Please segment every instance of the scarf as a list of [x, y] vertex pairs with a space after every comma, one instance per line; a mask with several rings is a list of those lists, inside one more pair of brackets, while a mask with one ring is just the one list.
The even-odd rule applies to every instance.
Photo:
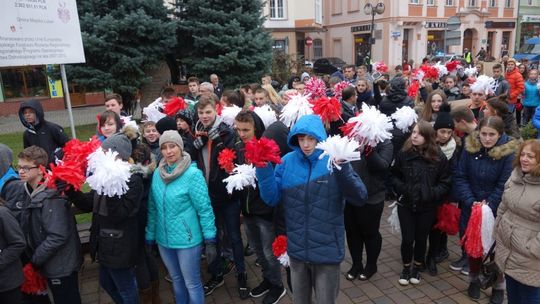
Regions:
[[158, 168], [160, 176], [165, 184], [167, 184], [171, 182], [183, 174], [191, 164], [191, 159], [189, 154], [182, 150], [182, 158], [178, 160], [175, 164], [169, 166], [164, 158], [161, 161]]
[[452, 136], [449, 141], [444, 145], [441, 145], [440, 147], [442, 151], [448, 160], [450, 160], [456, 148], [456, 142], [454, 138]]

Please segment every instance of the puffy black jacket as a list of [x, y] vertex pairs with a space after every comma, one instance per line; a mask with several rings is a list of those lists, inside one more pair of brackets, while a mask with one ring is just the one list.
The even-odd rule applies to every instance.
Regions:
[[19, 221], [27, 242], [26, 253], [33, 265], [37, 266], [41, 274], [47, 278], [59, 278], [67, 276], [79, 270], [82, 264], [81, 246], [74, 216], [71, 211], [71, 205], [67, 200], [65, 196], [61, 196], [58, 190], [48, 189], [42, 184], [32, 191], [26, 183], [20, 183], [19, 185], [25, 193], [24, 200], [16, 202], [11, 208], [16, 208], [19, 215]]
[[415, 212], [421, 212], [436, 208], [440, 204], [451, 188], [451, 174], [448, 160], [439, 148], [439, 162], [432, 162], [425, 159], [417, 152], [413, 150], [405, 151], [399, 151], [392, 169], [392, 183], [396, 191], [400, 196], [399, 203], [403, 206], [411, 209]]
[[[46, 121], [44, 118], [44, 112], [41, 103], [36, 100], [30, 100], [22, 103], [19, 109], [19, 117], [26, 130], [23, 135], [23, 147], [26, 148], [33, 145], [41, 147], [48, 153], [49, 157], [48, 163], [54, 162], [56, 153], [58, 148], [62, 148], [69, 139], [65, 133], [62, 127], [54, 123]], [[36, 122], [33, 126], [25, 121], [23, 113], [25, 108], [32, 108], [36, 113]]]
[[20, 256], [24, 250], [26, 245], [23, 233], [17, 221], [6, 207], [0, 205], [0, 292], [7, 291], [19, 287], [23, 281], [22, 265], [20, 260]]
[[112, 269], [117, 269], [128, 268], [134, 266], [139, 252], [137, 247], [139, 238], [138, 230], [143, 228], [139, 228], [138, 213], [142, 197], [144, 192], [143, 179], [142, 175], [138, 173], [132, 174], [128, 183], [129, 191], [120, 197], [108, 197], [98, 194], [93, 190], [88, 193], [69, 191], [67, 192], [71, 201], [81, 210], [87, 212], [93, 211], [90, 239], [91, 256], [101, 264]]

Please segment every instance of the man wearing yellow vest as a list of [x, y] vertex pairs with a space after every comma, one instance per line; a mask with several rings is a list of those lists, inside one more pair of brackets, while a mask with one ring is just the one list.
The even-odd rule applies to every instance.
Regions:
[[466, 62], [468, 66], [470, 66], [472, 62], [472, 55], [470, 51], [469, 52], [468, 48], [464, 48], [463, 57]]

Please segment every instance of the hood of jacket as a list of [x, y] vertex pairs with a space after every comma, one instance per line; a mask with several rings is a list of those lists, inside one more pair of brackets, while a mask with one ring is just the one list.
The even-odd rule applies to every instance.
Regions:
[[[319, 116], [312, 114], [303, 116], [298, 120], [289, 133], [287, 142], [290, 148], [303, 154], [302, 150], [299, 146], [297, 136], [301, 134], [308, 135], [314, 137], [317, 141], [319, 143], [327, 139], [327, 135], [322, 121]], [[322, 151], [317, 148], [310, 156], [309, 158], [314, 157], [318, 157]]]
[[[19, 117], [21, 121], [25, 128], [30, 129], [38, 128], [44, 121], [44, 113], [43, 108], [40, 102], [36, 100], [30, 100], [22, 103], [19, 109]], [[36, 119], [35, 126], [30, 125], [24, 118], [23, 112], [25, 108], [30, 108], [34, 110], [36, 114]]]
[[254, 121], [255, 135], [256, 138], [259, 139], [261, 138], [265, 130], [264, 122], [262, 120], [255, 112], [251, 111], [248, 112], [252, 115]]
[[13, 153], [11, 149], [7, 146], [4, 144], [0, 143], [0, 177], [4, 176], [9, 169], [12, 165], [13, 159]]
[[151, 177], [153, 173], [156, 168], [156, 162], [153, 158], [152, 160], [149, 164], [145, 165], [138, 163], [131, 165], [130, 170], [132, 174], [141, 174], [144, 179]]
[[394, 77], [390, 82], [388, 90], [387, 98], [394, 103], [399, 103], [403, 102], [404, 99], [408, 98], [408, 95], [406, 89], [406, 85], [405, 80], [401, 77]]
[[[503, 133], [493, 148], [488, 149], [488, 155], [494, 159], [497, 160], [501, 159], [516, 152], [517, 149], [521, 141], [517, 139], [514, 139]], [[480, 141], [478, 131], [475, 131], [465, 138], [465, 148], [468, 153], [474, 154], [479, 152], [484, 149]]]

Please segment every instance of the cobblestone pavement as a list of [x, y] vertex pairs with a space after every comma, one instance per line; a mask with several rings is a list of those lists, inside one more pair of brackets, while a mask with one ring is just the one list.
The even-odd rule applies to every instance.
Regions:
[[[383, 236], [383, 247], [378, 263], [378, 272], [368, 281], [347, 281], [343, 275], [341, 276], [339, 297], [337, 303], [341, 304], [356, 303], [395, 303], [399, 304], [416, 303], [433, 303], [444, 304], [457, 303], [461, 304], [474, 303], [488, 303], [491, 291], [482, 292], [480, 301], [471, 301], [466, 294], [467, 284], [467, 277], [449, 269], [449, 262], [459, 257], [458, 237], [449, 237], [449, 244], [450, 258], [438, 265], [439, 276], [433, 277], [424, 272], [420, 285], [415, 286], [411, 285], [404, 287], [399, 285], [397, 281], [402, 268], [400, 256], [400, 235], [391, 234], [390, 226], [385, 222], [389, 212], [389, 208], [385, 208], [385, 212], [381, 221], [381, 232]], [[98, 287], [98, 264], [91, 264], [87, 256], [84, 269], [80, 275], [81, 292], [83, 303], [93, 303], [107, 304], [112, 302], [103, 290]], [[262, 303], [262, 298], [240, 301], [236, 288], [236, 281], [233, 273], [225, 277], [225, 285], [217, 289], [213, 294], [206, 298], [206, 303], [218, 304], [233, 303]], [[255, 287], [261, 280], [260, 269], [254, 264], [255, 256], [246, 257], [249, 287]], [[174, 303], [171, 290], [171, 285], [162, 279], [160, 283], [161, 295], [163, 303]], [[348, 254], [340, 269], [344, 275], [350, 267], [351, 260]], [[280, 304], [293, 303], [288, 293], [280, 302]], [[208, 278], [207, 272], [203, 270], [204, 280]], [[163, 279], [164, 272], [162, 267], [160, 275]], [[285, 275], [282, 281], [286, 282]], [[203, 269], [206, 263], [203, 261]]]
[[[104, 106], [98, 106], [73, 108], [73, 116], [75, 125], [83, 125], [92, 123], [96, 123], [96, 115], [104, 110]], [[17, 132], [21, 132], [25, 130], [17, 114], [4, 117], [0, 117], [0, 134], [3, 134]], [[69, 122], [68, 109], [53, 111], [47, 111], [45, 114], [45, 119], [60, 125], [63, 127], [69, 127]]]

